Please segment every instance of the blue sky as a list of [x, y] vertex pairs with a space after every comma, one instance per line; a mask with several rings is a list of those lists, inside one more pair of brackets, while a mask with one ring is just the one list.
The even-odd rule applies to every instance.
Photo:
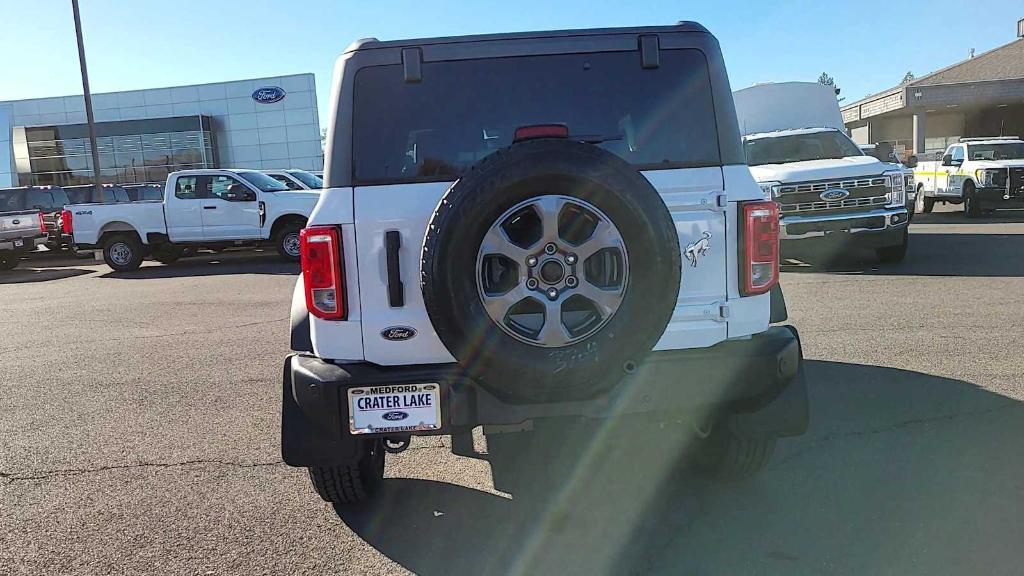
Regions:
[[[316, 74], [321, 123], [326, 125], [331, 71], [336, 56], [354, 39], [373, 36], [381, 39], [564, 28], [668, 24], [682, 19], [699, 21], [720, 40], [734, 90], [760, 81], [815, 80], [823, 70], [834, 76], [848, 102], [897, 84], [909, 69], [919, 76], [965, 58], [972, 47], [981, 52], [1013, 40], [1016, 20], [1024, 17], [1024, 4], [1019, 0], [973, 0], [966, 11], [964, 0], [878, 1], [803, 1], [737, 0], [601, 2], [567, 1], [477, 1], [181, 0], [80, 0], [92, 91], [107, 92], [309, 72]], [[70, 0], [0, 0], [0, 79], [0, 100], [75, 94], [81, 92]]]

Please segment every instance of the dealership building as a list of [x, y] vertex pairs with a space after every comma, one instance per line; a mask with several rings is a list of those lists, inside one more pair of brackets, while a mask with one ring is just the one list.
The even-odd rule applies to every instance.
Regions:
[[[170, 171], [192, 168], [323, 169], [323, 158], [313, 73], [286, 76], [109, 93], [96, 93], [92, 95], [101, 177], [107, 183], [163, 182]], [[79, 95], [0, 102], [0, 187], [31, 185], [67, 185], [92, 183], [93, 169], [83, 97]]]
[[[912, 79], [902, 84], [842, 106], [843, 120], [855, 142], [862, 144], [890, 142], [901, 155], [940, 152], [963, 137], [1004, 136], [1024, 136], [1024, 20], [1016, 22], [1017, 39], [994, 49], [968, 58], [922, 77]], [[1005, 26], [994, 26], [992, 30], [1012, 30], [1013, 22], [1007, 22]]]

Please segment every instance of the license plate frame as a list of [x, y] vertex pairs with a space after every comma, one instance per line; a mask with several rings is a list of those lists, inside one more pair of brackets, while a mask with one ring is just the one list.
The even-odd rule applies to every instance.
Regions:
[[410, 384], [393, 384], [348, 388], [347, 395], [350, 433], [354, 435], [403, 433], [436, 431], [442, 429], [441, 406], [441, 386], [436, 382]]

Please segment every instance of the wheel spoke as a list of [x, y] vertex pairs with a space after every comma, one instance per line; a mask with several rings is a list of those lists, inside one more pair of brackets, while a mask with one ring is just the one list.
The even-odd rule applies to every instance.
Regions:
[[538, 335], [538, 340], [543, 344], [547, 346], [562, 346], [572, 339], [564, 327], [561, 317], [561, 301], [553, 301], [545, 299], [544, 303], [545, 307], [544, 322]]
[[607, 221], [602, 219], [598, 223], [590, 237], [575, 249], [581, 263], [597, 252], [605, 248], [617, 248], [622, 249], [624, 244], [622, 239], [614, 227], [610, 225]]
[[521, 283], [504, 294], [492, 296], [483, 295], [482, 300], [490, 316], [494, 319], [504, 319], [511, 308], [533, 294]]
[[541, 242], [557, 242], [559, 239], [558, 226], [558, 218], [562, 208], [567, 201], [561, 197], [555, 196], [541, 196], [534, 205], [542, 222], [542, 235]]
[[480, 252], [485, 255], [494, 254], [505, 256], [518, 264], [521, 271], [525, 263], [525, 261], [528, 255], [528, 251], [517, 246], [509, 240], [506, 234], [500, 226], [493, 226], [488, 232], [481, 243]]
[[611, 289], [604, 289], [594, 285], [587, 280], [584, 279], [580, 284], [577, 290], [578, 294], [594, 303], [602, 317], [607, 317], [612, 314], [616, 310], [624, 295], [622, 287]]

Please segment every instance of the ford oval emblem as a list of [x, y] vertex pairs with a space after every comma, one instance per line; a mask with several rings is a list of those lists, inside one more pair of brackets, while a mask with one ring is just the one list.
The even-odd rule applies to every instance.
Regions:
[[402, 326], [394, 326], [392, 327], [388, 327], [381, 331], [381, 336], [385, 339], [391, 341], [406, 341], [416, 336], [416, 330], [410, 327]]
[[12, 222], [13, 225], [18, 225], [22, 222], [18, 219], [14, 219]]
[[819, 196], [823, 201], [839, 201], [845, 199], [850, 195], [849, 191], [844, 189], [834, 188], [821, 193]]
[[258, 103], [269, 104], [278, 102], [284, 99], [286, 93], [282, 88], [272, 86], [270, 87], [264, 87], [256, 89], [252, 94], [252, 99]]
[[406, 419], [410, 415], [406, 412], [402, 411], [393, 411], [385, 413], [381, 416], [384, 420], [393, 422], [394, 421], [398, 421]]

